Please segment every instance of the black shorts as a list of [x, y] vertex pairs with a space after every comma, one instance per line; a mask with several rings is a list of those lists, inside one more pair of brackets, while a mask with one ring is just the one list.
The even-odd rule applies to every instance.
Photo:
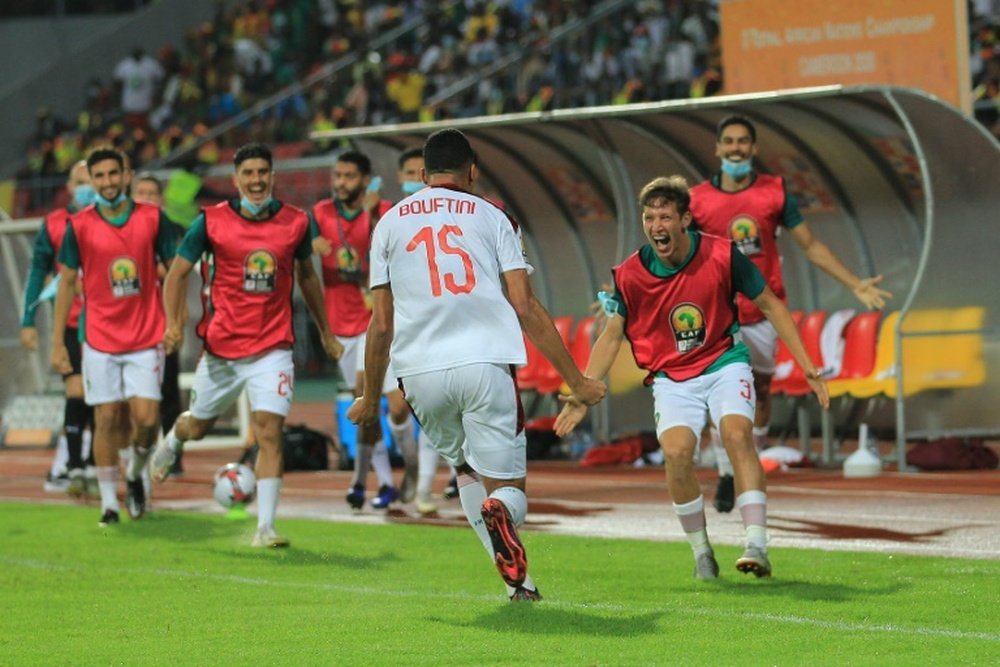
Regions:
[[79, 341], [77, 328], [67, 326], [64, 331], [64, 342], [68, 351], [72, 372], [63, 375], [63, 379], [75, 375], [81, 374], [82, 370], [82, 362], [81, 345]]

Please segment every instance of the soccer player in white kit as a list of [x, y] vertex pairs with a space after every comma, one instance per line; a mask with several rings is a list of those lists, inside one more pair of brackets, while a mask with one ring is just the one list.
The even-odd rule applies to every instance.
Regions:
[[521, 328], [567, 381], [577, 401], [593, 406], [607, 391], [603, 382], [584, 377], [567, 351], [546, 310], [533, 295], [517, 226], [501, 209], [471, 192], [478, 175], [475, 155], [466, 137], [458, 130], [448, 129], [431, 134], [424, 146], [424, 180], [429, 186], [390, 209], [375, 229], [371, 250], [370, 285], [375, 307], [367, 335], [364, 392], [347, 413], [354, 423], [368, 423], [378, 417], [379, 399], [390, 354], [405, 397], [436, 449], [459, 470], [459, 495], [467, 518], [503, 577], [510, 600], [539, 600], [538, 590], [528, 574], [526, 554], [517, 532], [527, 513], [524, 421], [515, 379], [515, 367], [527, 363]]

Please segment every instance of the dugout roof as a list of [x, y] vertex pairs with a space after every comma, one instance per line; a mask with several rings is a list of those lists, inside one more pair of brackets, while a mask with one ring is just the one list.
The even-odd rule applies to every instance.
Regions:
[[[986, 306], [983, 328], [987, 369], [985, 385], [952, 394], [939, 391], [907, 398], [907, 433], [922, 435], [1000, 430], [995, 398], [1000, 392], [998, 351], [997, 246], [992, 233], [1000, 200], [1000, 147], [985, 129], [950, 106], [917, 90], [872, 86], [848, 88], [835, 86], [793, 91], [535, 113], [341, 130], [324, 135], [349, 142], [373, 157], [378, 173], [393, 173], [398, 150], [421, 143], [432, 130], [455, 126], [467, 133], [480, 159], [484, 192], [498, 196], [524, 226], [529, 254], [538, 271], [534, 283], [542, 301], [556, 314], [584, 316], [608, 270], [643, 243], [635, 196], [642, 185], [658, 175], [681, 174], [693, 184], [718, 169], [714, 135], [716, 123], [731, 112], [749, 116], [758, 127], [758, 170], [784, 175], [814, 233], [859, 275], [885, 274], [885, 286], [895, 294], [891, 310]], [[852, 308], [858, 305], [846, 287], [816, 271], [787, 237], [781, 241], [790, 306], [803, 310]], [[648, 412], [636, 422], [648, 423]]]

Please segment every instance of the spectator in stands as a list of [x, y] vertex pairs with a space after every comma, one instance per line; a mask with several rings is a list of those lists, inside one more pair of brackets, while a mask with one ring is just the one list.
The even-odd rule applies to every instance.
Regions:
[[[828, 246], [814, 236], [800, 213], [796, 199], [790, 194], [783, 178], [755, 172], [753, 162], [758, 150], [756, 128], [747, 117], [736, 115], [723, 118], [718, 124], [715, 154], [721, 161], [721, 170], [706, 181], [692, 188], [690, 207], [694, 225], [705, 233], [731, 239], [737, 248], [757, 266], [778, 299], [786, 299], [776, 238], [783, 226], [803, 251], [810, 262], [846, 286], [866, 308], [882, 308], [892, 294], [878, 287], [883, 275], [862, 279], [849, 270]], [[778, 334], [763, 310], [748, 296], [737, 296], [741, 334], [750, 351], [757, 404], [752, 437], [758, 450], [766, 447], [771, 403], [770, 385], [775, 370], [774, 361]], [[713, 504], [719, 512], [732, 511], [734, 499], [733, 471], [717, 429], [713, 429], [712, 436], [720, 477]]]
[[[772, 574], [767, 552], [765, 476], [753, 446], [752, 427], [754, 417], [753, 384], [749, 352], [736, 334], [739, 328], [734, 306], [737, 293], [750, 298], [774, 326], [796, 360], [803, 366], [810, 386], [825, 409], [830, 401], [821, 375], [809, 359], [790, 314], [781, 299], [772, 292], [760, 271], [730, 241], [688, 230], [692, 220], [687, 182], [679, 176], [657, 178], [642, 187], [638, 198], [647, 244], [613, 269], [614, 292], [600, 295], [608, 316], [604, 330], [594, 344], [585, 374], [592, 378], [606, 377], [627, 335], [638, 366], [648, 372], [647, 380], [653, 392], [657, 438], [665, 455], [668, 485], [674, 507], [695, 556], [695, 578], [716, 579], [720, 571], [707, 535], [703, 499], [693, 467], [693, 455], [708, 414], [719, 426], [735, 467], [739, 493], [737, 500], [745, 529], [746, 549], [735, 565], [740, 571], [762, 577]], [[556, 420], [556, 433], [561, 436], [570, 432], [586, 415], [586, 406], [569, 399]]]
[[114, 79], [120, 98], [121, 108], [127, 124], [133, 127], [149, 128], [149, 114], [157, 105], [161, 86], [165, 73], [161, 65], [153, 58], [147, 55], [142, 47], [136, 46], [130, 55], [119, 62], [114, 71]]

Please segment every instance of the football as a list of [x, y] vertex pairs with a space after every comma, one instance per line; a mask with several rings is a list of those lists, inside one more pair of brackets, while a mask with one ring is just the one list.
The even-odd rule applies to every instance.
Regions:
[[224, 507], [229, 508], [235, 505], [247, 505], [254, 499], [256, 484], [255, 474], [248, 466], [238, 463], [229, 463], [219, 468], [214, 475], [214, 487], [213, 494], [216, 500]]

